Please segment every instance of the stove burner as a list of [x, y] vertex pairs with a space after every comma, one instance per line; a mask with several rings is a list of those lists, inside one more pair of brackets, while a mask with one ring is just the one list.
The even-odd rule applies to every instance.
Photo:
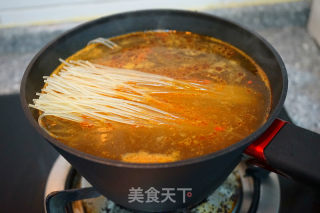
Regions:
[[[228, 213], [246, 213], [251, 212], [262, 213], [266, 212], [271, 213], [275, 213], [279, 211], [280, 201], [280, 190], [279, 181], [277, 175], [273, 173], [268, 173], [259, 168], [248, 168], [243, 161], [241, 162], [221, 186], [204, 201], [198, 205], [182, 212], [201, 213], [215, 212]], [[47, 197], [51, 192], [72, 189], [91, 187], [91, 185], [73, 169], [69, 163], [61, 156], [59, 156], [54, 165], [49, 175], [44, 196]], [[117, 205], [113, 202], [102, 196], [99, 197], [75, 201], [68, 205], [67, 212], [82, 213], [131, 213], [133, 211]]]
[[[236, 212], [232, 211], [238, 208], [240, 203], [241, 197], [241, 189], [242, 187], [239, 172], [237, 168], [234, 172], [232, 172], [225, 182], [212, 194], [203, 202], [195, 207], [188, 210], [188, 212], [196, 213], [215, 212]], [[111, 212], [115, 213], [119, 212], [124, 213], [133, 213], [133, 211], [129, 210], [117, 205], [113, 202], [102, 196], [97, 198], [87, 199], [81, 201], [73, 202], [72, 206], [73, 212], [86, 213], [94, 213], [98, 212], [100, 213]], [[85, 179], [81, 177], [80, 181], [75, 185], [82, 188], [91, 186]]]

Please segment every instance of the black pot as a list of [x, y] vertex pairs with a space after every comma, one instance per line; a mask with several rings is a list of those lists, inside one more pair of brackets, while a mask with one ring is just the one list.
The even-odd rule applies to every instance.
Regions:
[[[46, 46], [33, 58], [24, 75], [21, 86], [21, 101], [27, 117], [40, 134], [50, 142], [60, 154], [64, 156], [98, 191], [118, 204], [131, 209], [146, 211], [169, 211], [193, 205], [201, 201], [220, 185], [239, 162], [244, 151], [252, 155], [287, 176], [318, 185], [320, 184], [320, 168], [318, 164], [320, 160], [320, 136], [316, 134], [276, 119], [283, 105], [287, 90], [287, 75], [285, 67], [280, 57], [271, 45], [258, 35], [245, 28], [224, 19], [195, 12], [172, 10], [146, 10], [119, 14], [102, 18], [82, 25], [64, 34]], [[272, 108], [271, 113], [266, 123], [254, 133], [235, 144], [223, 150], [205, 156], [171, 163], [151, 164], [140, 164], [128, 163], [95, 157], [67, 146], [51, 137], [38, 126], [37, 119], [37, 113], [27, 106], [44, 85], [42, 76], [49, 75], [59, 64], [58, 58], [66, 58], [86, 46], [87, 42], [98, 37], [111, 37], [131, 32], [164, 29], [192, 32], [215, 37], [231, 44], [242, 50], [252, 57], [263, 69], [269, 78], [272, 94]], [[128, 198], [129, 191], [131, 187], [146, 190], [152, 187], [160, 191], [166, 188], [174, 188], [176, 202], [169, 201], [156, 203], [152, 202], [148, 203], [130, 202]], [[182, 192], [176, 188], [191, 188], [184, 193], [190, 192], [183, 203]]]

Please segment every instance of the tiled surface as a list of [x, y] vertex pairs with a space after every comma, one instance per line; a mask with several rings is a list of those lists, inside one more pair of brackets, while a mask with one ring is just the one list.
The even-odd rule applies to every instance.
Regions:
[[[319, 49], [307, 32], [305, 28], [309, 10], [309, 2], [299, 2], [297, 3], [290, 3], [273, 5], [213, 10], [208, 12], [234, 20], [258, 32], [264, 37], [278, 50], [286, 65], [289, 77], [289, 87], [288, 96], [285, 105], [290, 115], [295, 122], [303, 127], [311, 129], [320, 133], [320, 53]], [[53, 25], [33, 27], [26, 27], [6, 29], [0, 29], [0, 94], [4, 94], [17, 93], [22, 75], [26, 67], [32, 58], [41, 47], [58, 35], [79, 23], [70, 23], [68, 24]]]

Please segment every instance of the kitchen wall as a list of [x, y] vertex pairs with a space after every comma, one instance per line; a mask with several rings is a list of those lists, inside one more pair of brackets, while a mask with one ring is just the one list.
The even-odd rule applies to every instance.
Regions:
[[99, 16], [108, 15], [124, 11], [157, 8], [171, 8], [197, 10], [204, 10], [222, 8], [229, 8], [266, 4], [270, 4], [284, 2], [289, 2], [304, 1], [302, 0], [52, 0], [48, 1], [40, 0], [2, 0], [0, 3], [0, 28], [26, 25], [30, 25], [48, 24], [66, 22], [84, 21], [99, 17]]

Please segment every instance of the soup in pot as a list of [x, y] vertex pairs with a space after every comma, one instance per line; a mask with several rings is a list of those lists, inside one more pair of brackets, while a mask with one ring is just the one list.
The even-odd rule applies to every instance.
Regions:
[[237, 48], [218, 39], [189, 32], [165, 31], [148, 31], [131, 33], [107, 39], [98, 39], [65, 60], [54, 70], [52, 75], [45, 78], [45, 85], [39, 96], [30, 106], [39, 110], [39, 124], [50, 135], [68, 146], [99, 157], [135, 163], [157, 163], [170, 162], [197, 157], [221, 150], [243, 139], [258, 129], [267, 120], [271, 106], [271, 94], [268, 80], [262, 69], [253, 59]]

